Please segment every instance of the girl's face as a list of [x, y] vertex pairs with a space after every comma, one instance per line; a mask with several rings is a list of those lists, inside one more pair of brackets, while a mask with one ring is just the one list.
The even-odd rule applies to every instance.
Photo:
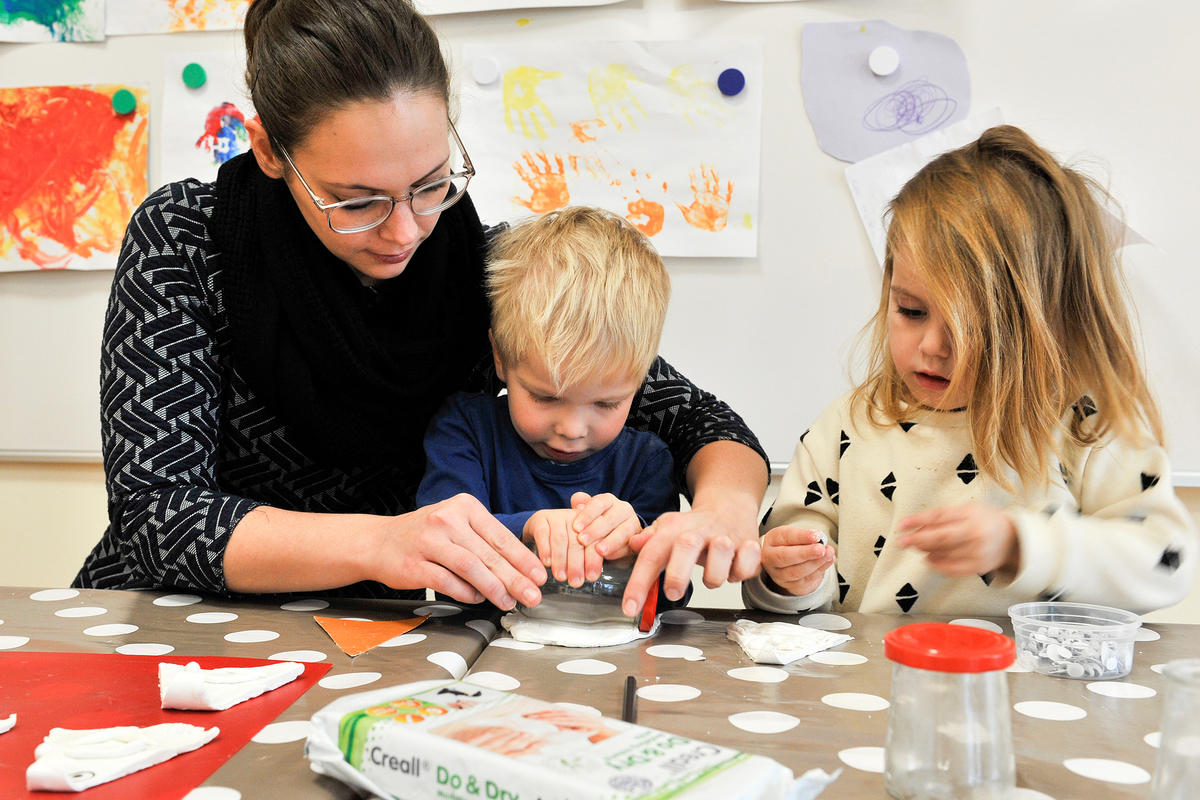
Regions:
[[[397, 93], [389, 102], [358, 101], [329, 113], [289, 155], [315, 195], [327, 203], [375, 195], [405, 196], [411, 189], [451, 173], [447, 107], [438, 94]], [[422, 216], [414, 215], [408, 203], [397, 202], [390, 216], [379, 226], [361, 233], [343, 234], [331, 230], [324, 212], [319, 209], [280, 154], [272, 151], [260, 124], [251, 129], [251, 141], [260, 165], [269, 176], [284, 178], [308, 224], [329, 251], [350, 266], [366, 285], [398, 276], [403, 272], [418, 246], [430, 235], [441, 213]]]
[[949, 330], [939, 309], [930, 302], [923, 278], [906, 252], [898, 249], [894, 254], [888, 313], [888, 334], [891, 357], [898, 373], [916, 402], [931, 408], [947, 410], [962, 408], [966, 402], [966, 389], [962, 386], [951, 396], [947, 391], [956, 363]]

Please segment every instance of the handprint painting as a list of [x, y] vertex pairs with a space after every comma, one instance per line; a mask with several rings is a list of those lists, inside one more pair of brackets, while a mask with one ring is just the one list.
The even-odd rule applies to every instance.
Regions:
[[105, 0], [4, 0], [0, 5], [0, 41], [15, 42], [72, 41], [102, 41], [105, 35]]
[[124, 87], [112, 85], [0, 88], [0, 270], [113, 268], [130, 214], [147, 194], [148, 91], [132, 88], [138, 104], [128, 115], [114, 112], [111, 95]]
[[[491, 223], [544, 213], [569, 205], [594, 205], [620, 214], [649, 236], [664, 256], [753, 257], [756, 253], [760, 159], [762, 47], [751, 41], [703, 40], [683, 42], [573, 42], [568, 45], [467, 46], [463, 53], [465, 72], [495, 81], [463, 80], [459, 129], [478, 170], [470, 191], [484, 221]], [[746, 75], [745, 89], [727, 98], [717, 88], [717, 75], [731, 67]]]

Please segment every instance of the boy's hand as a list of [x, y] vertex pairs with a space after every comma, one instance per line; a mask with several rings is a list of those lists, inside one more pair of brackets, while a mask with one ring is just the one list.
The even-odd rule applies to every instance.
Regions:
[[631, 504], [608, 493], [593, 496], [583, 492], [577, 492], [572, 495], [571, 506], [577, 512], [572, 526], [582, 547], [594, 546], [595, 552], [604, 559], [615, 559], [633, 553], [628, 544], [631, 537], [642, 531], [641, 523]]
[[603, 560], [594, 547], [585, 547], [580, 543], [572, 526], [577, 514], [576, 509], [545, 509], [534, 513], [524, 526], [523, 539], [534, 541], [539, 558], [555, 579], [576, 588], [586, 580], [594, 580], [600, 576]]
[[1016, 572], [1019, 562], [1019, 544], [1015, 525], [1010, 517], [999, 509], [981, 504], [968, 504], [960, 506], [939, 508], [912, 515], [900, 521], [897, 529], [904, 534], [897, 543], [902, 547], [915, 547], [925, 552], [927, 560], [934, 569], [948, 576], [959, 577], [983, 574], [997, 570]]
[[820, 587], [827, 569], [835, 562], [835, 551], [833, 547], [822, 542], [822, 535], [816, 531], [795, 526], [780, 526], [769, 531], [762, 539], [762, 565], [773, 582], [785, 591], [793, 595], [808, 595]]

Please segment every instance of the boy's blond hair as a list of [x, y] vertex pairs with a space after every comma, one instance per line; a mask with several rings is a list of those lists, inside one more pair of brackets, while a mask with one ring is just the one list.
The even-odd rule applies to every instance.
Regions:
[[485, 276], [491, 305], [491, 327], [498, 358], [508, 367], [530, 358], [543, 362], [558, 392], [587, 378], [646, 374], [657, 352], [670, 292], [669, 274], [648, 238], [619, 216], [597, 208], [569, 207], [521, 222], [498, 236], [494, 244]]
[[[1058, 434], [1067, 410], [1079, 403], [1066, 434], [1078, 444], [1093, 444], [1108, 434], [1136, 436], [1146, 429], [1161, 442], [1161, 420], [1141, 367], [1114, 236], [1123, 226], [1112, 224], [1097, 199], [1107, 194], [1087, 176], [1061, 165], [1019, 128], [1004, 125], [986, 130], [976, 142], [937, 157], [916, 174], [891, 202], [882, 292], [871, 330], [869, 378], [855, 390], [855, 399], [866, 401], [874, 419], [901, 420], [910, 398], [890, 356], [887, 333], [893, 258], [901, 250], [923, 279], [930, 300], [944, 315], [957, 360], [948, 393], [965, 386], [975, 460], [982, 471], [1006, 486], [1001, 469], [1010, 466], [1020, 482], [1045, 483], [1052, 472]], [[1079, 401], [1087, 394], [1094, 406]]]

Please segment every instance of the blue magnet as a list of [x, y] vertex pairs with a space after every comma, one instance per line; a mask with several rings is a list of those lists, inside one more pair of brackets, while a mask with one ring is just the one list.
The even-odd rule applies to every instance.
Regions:
[[735, 68], [728, 68], [721, 72], [718, 78], [717, 83], [719, 89], [723, 95], [732, 97], [740, 93], [745, 88], [745, 76], [741, 71]]

